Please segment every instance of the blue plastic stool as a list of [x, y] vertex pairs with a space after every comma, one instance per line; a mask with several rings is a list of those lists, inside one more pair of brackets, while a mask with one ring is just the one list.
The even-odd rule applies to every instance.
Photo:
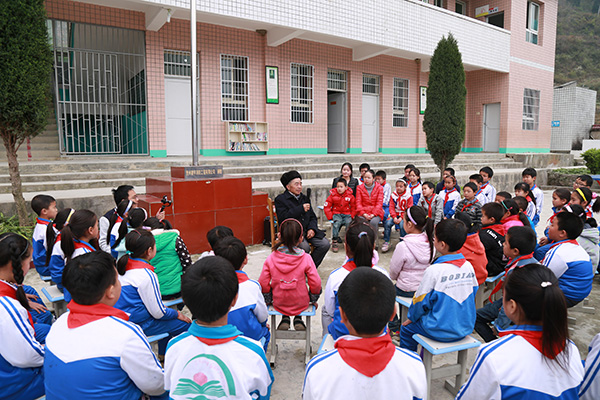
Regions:
[[335, 345], [335, 341], [333, 338], [330, 334], [326, 334], [323, 338], [323, 339], [318, 349], [317, 354], [325, 353], [323, 352], [329, 351], [335, 348], [334, 343]]
[[[494, 289], [497, 285], [498, 281], [506, 274], [503, 272], [493, 277], [488, 277], [478, 288], [475, 301], [477, 309], [481, 308], [487, 302], [489, 297]], [[492, 296], [492, 301], [496, 300], [502, 294], [501, 290]]]
[[276, 329], [276, 316], [283, 316], [270, 305], [268, 311], [271, 318], [271, 341], [269, 345], [269, 359], [272, 367], [275, 368], [278, 349], [277, 344], [277, 339], [284, 340], [304, 340], [306, 344], [305, 349], [305, 365], [310, 359], [312, 350], [311, 343], [311, 317], [315, 316], [316, 310], [315, 305], [310, 305], [306, 310], [299, 314], [301, 316], [306, 317], [306, 331], [301, 331], [289, 330], [285, 331]]
[[396, 301], [400, 306], [400, 323], [402, 323], [407, 320], [408, 308], [409, 310], [411, 303], [412, 305], [412, 297], [410, 297], [396, 296]]
[[183, 299], [181, 298], [178, 298], [170, 300], [164, 301], [163, 302], [164, 306], [176, 310], [178, 305], [183, 303]]
[[64, 300], [64, 294], [60, 291], [56, 285], [52, 286], [46, 287], [41, 288], [43, 294], [49, 302], [53, 305], [55, 313], [56, 318], [57, 318], [68, 310], [67, 309], [66, 303]]

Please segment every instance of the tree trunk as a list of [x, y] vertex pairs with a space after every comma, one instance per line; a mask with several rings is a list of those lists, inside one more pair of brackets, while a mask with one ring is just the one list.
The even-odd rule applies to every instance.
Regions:
[[15, 139], [11, 140], [3, 135], [4, 145], [6, 149], [11, 185], [11, 189], [17, 210], [20, 225], [25, 226], [30, 225], [30, 221], [28, 217], [25, 200], [23, 196], [22, 188], [22, 184], [17, 156], [18, 146]]

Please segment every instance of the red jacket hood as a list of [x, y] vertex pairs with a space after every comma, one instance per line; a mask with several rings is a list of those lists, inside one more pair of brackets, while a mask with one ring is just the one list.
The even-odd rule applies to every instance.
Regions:
[[468, 236], [463, 246], [460, 251], [465, 257], [472, 264], [475, 271], [478, 283], [482, 284], [488, 276], [487, 267], [487, 257], [485, 253], [485, 248], [482, 243], [478, 233], [466, 235]]

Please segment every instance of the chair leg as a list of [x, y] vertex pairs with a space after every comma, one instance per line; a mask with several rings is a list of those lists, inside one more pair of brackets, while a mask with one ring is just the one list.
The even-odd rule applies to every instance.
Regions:
[[445, 383], [445, 388], [454, 395], [456, 396], [461, 387], [465, 381], [466, 376], [467, 360], [467, 354], [468, 350], [462, 350], [458, 352], [457, 358], [457, 362], [460, 366], [460, 373], [455, 377], [455, 381], [454, 385], [447, 381]]
[[307, 316], [306, 319], [306, 335], [305, 339], [306, 343], [305, 358], [305, 364], [306, 364], [310, 361], [311, 355], [311, 316]]
[[276, 322], [276, 316], [272, 314], [271, 319], [271, 339], [269, 347], [269, 353], [270, 351], [269, 357], [270, 363], [272, 368], [276, 367], [275, 366], [277, 354], [277, 345], [276, 341], [277, 337]]

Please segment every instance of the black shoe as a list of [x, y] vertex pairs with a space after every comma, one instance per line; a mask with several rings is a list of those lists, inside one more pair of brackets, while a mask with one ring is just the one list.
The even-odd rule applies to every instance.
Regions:
[[297, 331], [305, 331], [306, 329], [306, 327], [302, 319], [303, 318], [299, 316], [295, 316], [297, 317], [294, 317], [294, 329]]
[[277, 328], [277, 330], [289, 330], [291, 321], [289, 316], [283, 316], [282, 319]]

